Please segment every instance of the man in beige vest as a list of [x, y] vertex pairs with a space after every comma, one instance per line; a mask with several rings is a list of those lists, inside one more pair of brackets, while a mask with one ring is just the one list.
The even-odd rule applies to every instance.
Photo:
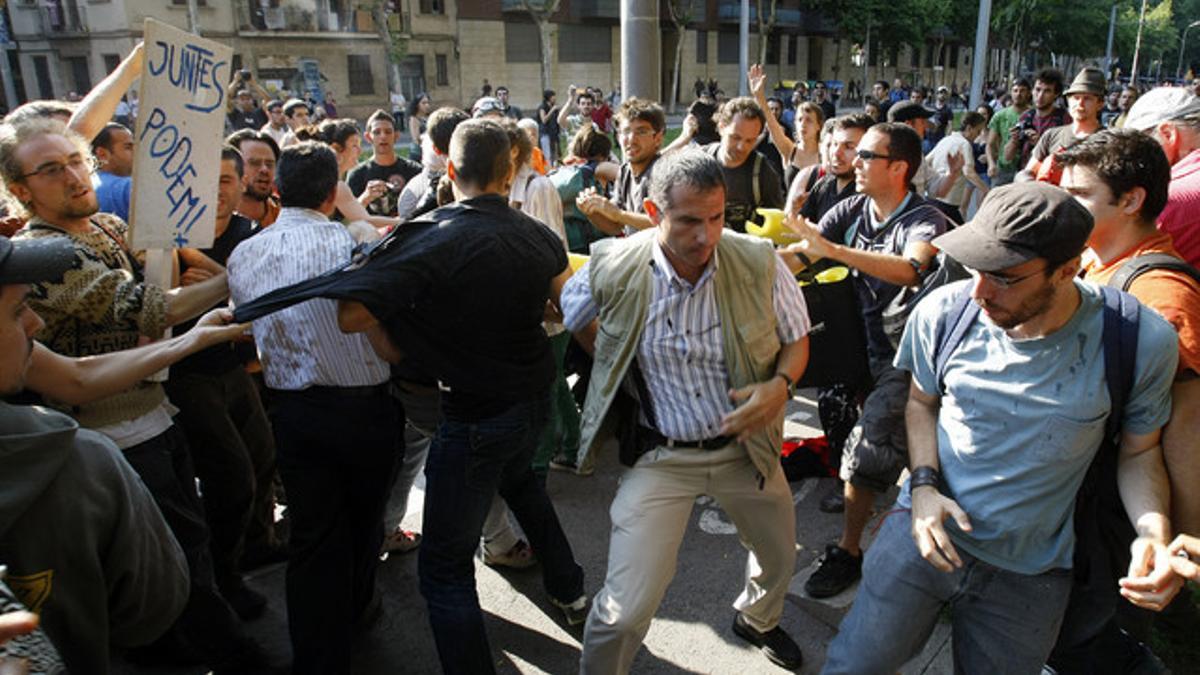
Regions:
[[[675, 570], [677, 554], [695, 497], [712, 495], [731, 517], [750, 553], [744, 589], [735, 602], [734, 633], [757, 646], [774, 662], [790, 670], [802, 665], [801, 650], [778, 625], [795, 560], [795, 518], [791, 495], [779, 463], [783, 416], [791, 387], [806, 366], [808, 320], [803, 296], [768, 242], [725, 230], [725, 190], [720, 163], [702, 151], [684, 150], [658, 161], [644, 209], [655, 226], [627, 238], [594, 243], [590, 260], [565, 286], [560, 297], [566, 325], [594, 355], [595, 362], [583, 415], [581, 461], [598, 445], [597, 433], [606, 417], [625, 416], [616, 423], [637, 424], [636, 433], [622, 434], [622, 460], [632, 468], [625, 474], [611, 508], [612, 529], [607, 576], [587, 618], [581, 663], [582, 673], [627, 673]], [[613, 403], [624, 382], [624, 391], [639, 391], [640, 409]]]

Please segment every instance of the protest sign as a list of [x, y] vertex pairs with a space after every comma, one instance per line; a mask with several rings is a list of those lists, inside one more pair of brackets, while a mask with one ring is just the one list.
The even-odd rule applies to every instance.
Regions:
[[213, 242], [222, 143], [226, 113], [226, 85], [231, 77], [232, 48], [147, 18], [144, 31], [144, 62], [140, 88], [140, 108], [135, 135], [135, 157], [133, 173], [133, 192], [130, 210], [131, 246], [136, 249], [207, 248]]

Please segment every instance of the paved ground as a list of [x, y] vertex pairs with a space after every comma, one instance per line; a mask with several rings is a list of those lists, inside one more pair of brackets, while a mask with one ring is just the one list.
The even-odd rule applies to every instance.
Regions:
[[[783, 673], [731, 632], [732, 604], [740, 588], [746, 556], [726, 515], [706, 497], [697, 501], [680, 553], [677, 573], [632, 669], [637, 673]], [[477, 575], [481, 604], [500, 673], [571, 673], [577, 671], [581, 628], [568, 628], [541, 588], [539, 569], [502, 572], [477, 564]], [[354, 671], [362, 674], [439, 673], [424, 605], [417, 588], [415, 555], [393, 556], [380, 565], [379, 586], [385, 606], [385, 618], [356, 645]], [[606, 564], [609, 523], [607, 509], [623, 471], [612, 452], [602, 454], [595, 475], [585, 478], [553, 472], [547, 487], [585, 573], [587, 592], [594, 595], [602, 583]], [[797, 509], [798, 587], [821, 550], [840, 531], [840, 517], [819, 512], [816, 504], [834, 485], [833, 479], [811, 479], [791, 484]], [[783, 627], [799, 642], [807, 658], [803, 673], [817, 673], [843, 608], [849, 604], [850, 595], [822, 604], [791, 595], [782, 620]], [[280, 659], [288, 656], [283, 594], [283, 565], [259, 570], [250, 580], [251, 585], [268, 594], [272, 603], [266, 616], [250, 624], [253, 633]], [[817, 435], [815, 409], [810, 399], [799, 398], [790, 405], [788, 435]], [[942, 630], [928, 651], [905, 673], [950, 672], [938, 654], [946, 640]], [[143, 669], [120, 664], [114, 669], [117, 674], [192, 675], [201, 669]], [[407, 523], [419, 528], [421, 492], [415, 491]]]

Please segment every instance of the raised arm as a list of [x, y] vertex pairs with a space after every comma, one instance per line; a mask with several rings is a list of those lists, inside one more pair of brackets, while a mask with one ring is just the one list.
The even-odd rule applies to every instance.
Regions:
[[68, 127], [91, 142], [112, 118], [122, 97], [142, 73], [144, 61], [144, 46], [140, 41], [115, 70], [89, 91], [69, 120]]
[[568, 92], [567, 101], [561, 106], [557, 119], [560, 129], [565, 129], [567, 124], [567, 119], [574, 108], [575, 104], [575, 99], [576, 89], [572, 86]]
[[794, 149], [795, 143], [788, 135], [784, 128], [769, 110], [765, 93], [765, 86], [766, 76], [760, 63], [751, 66], [748, 76], [749, 84], [753, 96], [765, 113], [767, 130], [773, 143], [784, 160], [784, 167], [790, 162]]

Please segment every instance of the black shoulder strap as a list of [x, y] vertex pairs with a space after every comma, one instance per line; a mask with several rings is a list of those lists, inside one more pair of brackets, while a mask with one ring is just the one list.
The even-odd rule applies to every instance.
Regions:
[[1122, 264], [1108, 282], [1108, 286], [1122, 291], [1128, 292], [1135, 279], [1147, 272], [1158, 269], [1177, 271], [1187, 274], [1200, 283], [1200, 271], [1180, 258], [1164, 253], [1147, 253], [1132, 257]]
[[1100, 287], [1104, 301], [1103, 324], [1103, 346], [1106, 384], [1111, 400], [1110, 413], [1105, 425], [1108, 438], [1115, 438], [1120, 429], [1124, 409], [1133, 385], [1138, 339], [1138, 331], [1140, 304], [1132, 296], [1111, 287]]
[[943, 314], [939, 323], [935, 344], [935, 350], [933, 355], [935, 376], [939, 392], [944, 392], [943, 381], [946, 365], [950, 357], [978, 315], [980, 307], [971, 299], [972, 283], [966, 283], [956, 296], [949, 310]]

